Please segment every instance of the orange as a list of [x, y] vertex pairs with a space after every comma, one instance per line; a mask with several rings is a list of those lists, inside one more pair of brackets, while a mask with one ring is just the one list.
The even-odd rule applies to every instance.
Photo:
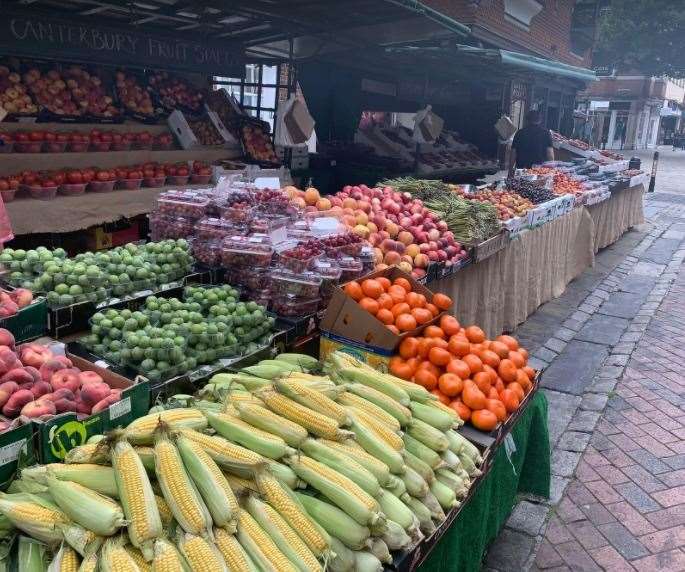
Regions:
[[441, 402], [446, 405], [450, 405], [450, 398], [442, 393], [439, 389], [435, 389], [430, 392], [434, 395], [436, 395]]
[[479, 372], [483, 371], [483, 363], [479, 357], [473, 354], [468, 354], [463, 357], [463, 361], [467, 364], [470, 370], [471, 374], [475, 374]]
[[448, 348], [452, 354], [458, 357], [462, 357], [470, 352], [470, 345], [467, 340], [456, 335], [450, 337]]
[[482, 329], [476, 326], [470, 326], [466, 328], [465, 333], [468, 340], [473, 343], [482, 343], [485, 339], [485, 335]]
[[383, 288], [383, 289], [386, 293], [387, 291], [391, 285], [391, 284], [390, 280], [386, 277], [380, 276], [382, 277], [377, 277], [376, 280], [380, 283]]
[[486, 402], [486, 396], [474, 383], [467, 380], [464, 384], [464, 387], [462, 393], [462, 400], [467, 406], [473, 410], [477, 410], [485, 408]]
[[420, 301], [419, 294], [415, 292], [409, 292], [406, 296], [406, 301], [410, 306], [411, 308], [415, 308], [420, 307]]
[[490, 377], [490, 382], [494, 384], [498, 377], [496, 370], [488, 364], [484, 364], [483, 367], [483, 371], [489, 375]]
[[402, 332], [414, 330], [418, 326], [415, 318], [409, 314], [402, 314], [397, 316], [395, 320], [395, 326]]
[[525, 393], [521, 385], [516, 382], [512, 382], [507, 385], [506, 389], [508, 389], [514, 392], [517, 396], [520, 402], [524, 397]]
[[411, 314], [416, 320], [419, 325], [424, 324], [430, 321], [433, 317], [429, 310], [422, 308], [415, 308], [411, 310]]
[[361, 287], [364, 295], [370, 298], [377, 299], [384, 291], [383, 286], [377, 280], [373, 279], [366, 279], [361, 283]]
[[529, 352], [525, 348], [519, 347], [520, 348], [516, 351], [519, 351], [526, 361], [528, 360], [529, 356]]
[[395, 318], [401, 314], [407, 314], [411, 312], [411, 307], [405, 302], [401, 302], [393, 305], [391, 309], [392, 313]]
[[379, 309], [379, 304], [374, 298], [364, 297], [359, 301], [359, 305], [365, 310], [371, 314], [376, 315]]
[[422, 386], [428, 390], [432, 390], [436, 388], [438, 384], [438, 380], [434, 373], [427, 369], [423, 369], [419, 368], [414, 375], [414, 382]]
[[464, 422], [469, 421], [472, 412], [470, 408], [464, 404], [461, 400], [455, 399], [448, 404], [455, 411], [456, 411], [459, 416]]
[[395, 303], [405, 302], [407, 295], [405, 290], [401, 286], [393, 285], [388, 289], [388, 293], [392, 298]]
[[496, 341], [502, 342], [511, 350], [517, 350], [519, 346], [518, 341], [514, 337], [507, 335], [501, 335], [496, 338]]
[[418, 355], [418, 350], [419, 342], [417, 338], [411, 336], [404, 339], [400, 344], [399, 348], [399, 352], [400, 356], [406, 359], [412, 358]]
[[376, 316], [378, 320], [387, 325], [394, 324], [395, 319], [390, 310], [385, 308], [380, 308], [377, 313]]
[[418, 303], [419, 307], [426, 307], [427, 303], [427, 301], [426, 297], [422, 294], [418, 294]]
[[437, 366], [442, 367], [447, 365], [451, 360], [451, 354], [445, 349], [437, 347], [432, 347], [429, 351], [428, 357], [431, 363]]
[[429, 325], [424, 331], [424, 337], [435, 337], [444, 338], [445, 337], [444, 332], [440, 327], [433, 325]]
[[448, 296], [441, 293], [437, 293], [433, 295], [432, 303], [441, 310], [446, 310], [450, 308], [452, 304], [452, 299]]
[[496, 353], [501, 359], [507, 358], [509, 353], [509, 347], [505, 344], [499, 341], [492, 341], [489, 349]]
[[533, 368], [529, 366], [526, 366], [521, 369], [526, 373], [526, 374], [531, 382], [535, 377], [536, 372]]
[[508, 357], [514, 364], [517, 368], [521, 368], [525, 366], [526, 361], [523, 357], [519, 351], [509, 351]]
[[500, 362], [498, 369], [498, 373], [505, 383], [516, 381], [517, 375], [517, 369], [515, 365], [510, 359], [505, 359]]
[[473, 381], [482, 392], [486, 394], [488, 393], [492, 386], [490, 376], [485, 372], [479, 372], [472, 376]]
[[361, 300], [364, 296], [363, 291], [359, 283], [355, 281], [351, 281], [346, 284], [343, 289], [346, 294], [356, 301]]
[[441, 369], [434, 364], [427, 360], [422, 362], [421, 362], [417, 368], [417, 371], [422, 370], [427, 370], [434, 374], [437, 379], [442, 373]]
[[496, 415], [498, 421], [503, 422], [507, 417], [507, 411], [505, 406], [502, 401], [498, 398], [494, 399], [487, 399], [486, 404], [486, 409], [492, 412]]
[[406, 292], [407, 293], [412, 292], [412, 287], [410, 281], [403, 277], [399, 277], [394, 280], [393, 285], [401, 286]]
[[498, 367], [500, 362], [500, 358], [497, 353], [491, 350], [487, 349], [480, 352], [480, 357], [483, 363], [488, 365], [494, 368]]
[[496, 428], [498, 421], [496, 414], [487, 409], [481, 409], [472, 413], [470, 420], [474, 427], [480, 430], [489, 432]]
[[511, 413], [518, 409], [520, 402], [519, 398], [515, 391], [509, 389], [505, 389], [500, 392], [500, 398], [505, 407], [507, 412]]
[[379, 296], [377, 300], [380, 307], [389, 310], [391, 310], [394, 305], [394, 301], [390, 295], [384, 292]]
[[403, 361], [391, 362], [389, 369], [391, 374], [402, 379], [409, 380], [411, 379], [413, 373], [412, 368], [410, 365]]
[[449, 397], [454, 397], [460, 394], [463, 388], [463, 380], [456, 375], [451, 373], [445, 373], [438, 378], [438, 386], [440, 391]]
[[447, 336], [452, 336], [457, 334], [460, 328], [460, 325], [458, 321], [454, 316], [444, 315], [440, 320], [439, 324]]
[[470, 377], [471, 373], [469, 366], [463, 361], [459, 359], [453, 359], [446, 365], [446, 371], [450, 373], [454, 373], [462, 379], [466, 379]]
[[394, 333], [394, 334], [399, 335], [400, 333], [399, 329], [393, 324], [388, 324], [390, 325], [386, 325], [386, 329], [387, 328]]
[[436, 317], [440, 312], [440, 311], [435, 305], [431, 303], [427, 303], [426, 305], [426, 309], [430, 311], [433, 317]]

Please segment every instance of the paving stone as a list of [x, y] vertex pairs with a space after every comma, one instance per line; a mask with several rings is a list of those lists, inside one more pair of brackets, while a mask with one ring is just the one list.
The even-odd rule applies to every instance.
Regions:
[[487, 566], [500, 571], [509, 571], [522, 570], [524, 565], [532, 553], [535, 545], [535, 539], [529, 535], [506, 528], [504, 528], [489, 548], [486, 562]]
[[612, 572], [634, 572], [634, 568], [611, 545], [590, 550], [589, 552], [593, 559], [605, 570], [609, 570]]
[[612, 346], [617, 344], [622, 334], [628, 326], [629, 321], [624, 318], [609, 316], [601, 314], [595, 314], [589, 319], [578, 333], [574, 339], [593, 343]]
[[583, 549], [579, 543], [575, 541], [569, 542], [556, 546], [556, 550], [566, 563], [573, 571], [582, 572], [594, 572], [602, 570]]
[[642, 294], [622, 292], [614, 292], [609, 299], [605, 301], [599, 309], [597, 313], [616, 317], [632, 319], [637, 313], [644, 301], [646, 296], [646, 292]]
[[565, 563], [552, 544], [544, 539], [538, 548], [535, 561], [535, 565], [540, 569], [546, 569], [562, 565]]
[[533, 355], [529, 358], [528, 363], [529, 366], [537, 370], [541, 370], [546, 368], [548, 366], [548, 362], [546, 362], [537, 358]]
[[600, 417], [600, 413], [589, 411], [577, 411], [568, 426], [568, 430], [579, 431], [589, 433], [593, 431]]
[[642, 513], [658, 510], [661, 506], [655, 501], [637, 485], [633, 483], [626, 483], [622, 484], [614, 485], [614, 489], [620, 494], [635, 508]]
[[606, 406], [608, 400], [606, 395], [590, 393], [583, 396], [580, 406], [580, 408], [584, 410], [597, 411], [602, 411]]
[[576, 452], [557, 450], [552, 451], [551, 464], [552, 474], [564, 477], [572, 477], [576, 467], [580, 459], [581, 454]]
[[603, 365], [598, 372], [597, 377], [599, 378], [616, 379], [620, 378], [623, 373], [624, 368], [620, 366], [612, 365]]
[[608, 394], [614, 390], [617, 384], [617, 379], [606, 379], [598, 378], [597, 380], [593, 381], [587, 389], [593, 393]]
[[665, 463], [650, 452], [644, 449], [640, 448], [639, 449], [628, 451], [626, 453], [648, 471], [653, 474], [657, 474], [668, 472], [670, 471], [672, 467]]
[[549, 513], [549, 508], [547, 505], [534, 503], [527, 501], [521, 501], [515, 507], [505, 525], [510, 528], [536, 537], [540, 532]]
[[635, 348], [635, 343], [620, 343], [612, 348], [612, 353], [619, 355], [631, 355]]
[[627, 365], [629, 359], [629, 355], [622, 355], [612, 353], [605, 362], [606, 365], [613, 366], [623, 366]]
[[570, 341], [575, 335], [574, 331], [567, 328], [562, 327], [555, 331], [554, 337], [562, 340], [566, 342]]
[[674, 253], [678, 248], [681, 240], [663, 238], [655, 241], [651, 247], [644, 253], [643, 257], [657, 264], [665, 264], [669, 263]]
[[545, 347], [559, 354], [564, 350], [567, 344], [565, 341], [555, 338], [551, 338], [545, 343]]
[[626, 332], [621, 336], [620, 341], [621, 343], [626, 342], [637, 342], [641, 339], [642, 335], [640, 333], [636, 332]]
[[580, 509], [590, 522], [596, 526], [603, 524], [607, 524], [612, 522], [616, 522], [616, 518], [607, 510], [603, 504], [598, 502], [579, 506]]
[[561, 500], [566, 489], [570, 482], [570, 478], [560, 476], [552, 474], [550, 484], [550, 494], [549, 501], [551, 505], [557, 505]]
[[685, 553], [677, 549], [667, 552], [663, 552], [633, 561], [632, 564], [638, 572], [655, 572], [653, 571], [667, 572], [680, 571], [685, 570]]
[[652, 262], [642, 261], [642, 260], [633, 267], [632, 272], [633, 275], [657, 277], [662, 273], [665, 268], [665, 264], [656, 264]]
[[592, 523], [586, 520], [569, 523], [567, 526], [568, 529], [585, 550], [589, 550], [593, 548], [597, 548], [609, 544], [606, 539]]
[[547, 348], [543, 347], [537, 349], [533, 355], [533, 356], [546, 362], [550, 363], [557, 357], [557, 353]]
[[557, 445], [558, 448], [566, 451], [583, 452], [587, 447], [590, 440], [590, 434], [574, 431], [566, 431], [561, 437]]
[[619, 285], [619, 291], [640, 294], [651, 290], [656, 282], [656, 278], [649, 276], [631, 274], [624, 278]]
[[573, 340], [566, 347], [563, 353], [551, 364], [542, 377], [542, 386], [548, 388], [577, 395], [581, 395], [592, 380], [595, 372], [608, 355], [608, 351], [606, 347], [591, 343]]
[[574, 319], [567, 319], [562, 325], [566, 328], [572, 330], [572, 331], [577, 332], [583, 327], [584, 323]]
[[616, 550], [626, 559], [631, 560], [648, 555], [649, 551], [641, 544], [639, 540], [632, 535], [624, 526], [619, 523], [608, 523], [610, 524], [600, 525], [598, 528]]

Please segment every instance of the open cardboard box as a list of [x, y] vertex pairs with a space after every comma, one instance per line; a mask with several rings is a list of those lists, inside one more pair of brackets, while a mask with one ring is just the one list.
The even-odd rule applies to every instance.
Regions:
[[66, 412], [55, 416], [46, 421], [32, 421], [35, 428], [34, 442], [37, 459], [42, 463], [62, 462], [69, 450], [85, 443], [92, 436], [105, 433], [119, 427], [124, 427], [137, 418], [147, 414], [150, 406], [150, 384], [146, 378], [140, 377], [132, 381], [102, 366], [66, 351], [65, 355], [72, 361], [73, 365], [83, 371], [93, 371], [99, 374], [110, 387], [123, 390], [121, 400], [100, 412], [78, 420], [76, 413]]
[[[438, 322], [445, 312], [442, 312], [431, 321], [411, 331], [405, 332], [399, 335], [395, 334], [374, 316], [370, 314], [365, 310], [354, 300], [345, 294], [341, 287], [336, 286], [329, 304], [320, 325], [322, 331], [329, 332], [339, 338], [343, 338], [370, 348], [375, 348], [388, 351], [394, 350], [405, 337], [418, 335], [426, 326]], [[359, 283], [365, 279], [386, 276], [391, 282], [400, 277], [407, 279], [412, 284], [412, 290], [424, 295], [430, 301], [434, 293], [418, 282], [409, 274], [394, 266], [389, 268], [373, 272], [359, 279]]]

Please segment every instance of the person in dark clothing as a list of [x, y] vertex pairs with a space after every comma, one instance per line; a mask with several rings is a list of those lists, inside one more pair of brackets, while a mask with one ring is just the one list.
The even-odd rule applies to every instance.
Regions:
[[516, 133], [513, 139], [509, 163], [509, 172], [512, 176], [516, 168], [529, 168], [536, 164], [554, 160], [554, 151], [550, 131], [541, 126], [541, 117], [539, 111], [533, 110], [527, 113], [525, 120], [525, 126]]

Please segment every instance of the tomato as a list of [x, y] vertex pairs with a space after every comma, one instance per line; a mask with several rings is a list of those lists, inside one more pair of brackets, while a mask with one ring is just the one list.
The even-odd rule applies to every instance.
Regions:
[[83, 183], [83, 176], [81, 172], [79, 171], [70, 171], [67, 175], [67, 179], [70, 184], [79, 184]]
[[98, 181], [108, 181], [110, 176], [108, 171], [100, 170], [102, 171], [98, 171], [95, 175], [95, 179]]
[[0, 191], [10, 190], [9, 189], [10, 187], [9, 182], [3, 179], [0, 179]]

